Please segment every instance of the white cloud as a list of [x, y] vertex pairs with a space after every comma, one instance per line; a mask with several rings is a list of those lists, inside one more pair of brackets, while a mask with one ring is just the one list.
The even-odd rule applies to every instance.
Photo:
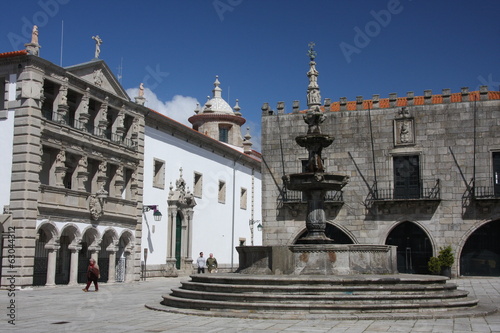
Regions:
[[[145, 106], [165, 115], [189, 127], [193, 126], [189, 123], [188, 118], [195, 115], [194, 111], [198, 102], [197, 99], [189, 96], [176, 95], [169, 101], [164, 102], [159, 99], [155, 93], [148, 88], [144, 88], [144, 96], [146, 100]], [[127, 94], [130, 96], [138, 96], [139, 88], [131, 88], [126, 90]]]

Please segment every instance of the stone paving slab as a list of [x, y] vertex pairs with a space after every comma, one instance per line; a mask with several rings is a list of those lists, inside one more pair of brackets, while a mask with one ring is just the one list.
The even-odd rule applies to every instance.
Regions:
[[[154, 278], [143, 281], [131, 283], [101, 284], [99, 293], [91, 292], [85, 293], [81, 290], [83, 286], [63, 286], [30, 288], [15, 291], [15, 295], [10, 297], [8, 290], [0, 290], [0, 332], [7, 332], [91, 332], [180, 332], [184, 333], [199, 332], [284, 332], [288, 333], [303, 332], [495, 332], [500, 332], [500, 312], [485, 316], [458, 318], [438, 319], [376, 320], [340, 320], [334, 316], [321, 320], [315, 320], [306, 316], [295, 320], [254, 318], [250, 319], [200, 316], [153, 311], [146, 308], [145, 304], [159, 303], [162, 295], [168, 293], [171, 288], [180, 286], [180, 281], [187, 281], [188, 277], [178, 278]], [[459, 288], [470, 291], [472, 296], [477, 297], [482, 305], [500, 307], [500, 278], [468, 278], [449, 281], [457, 284]], [[7, 307], [13, 299], [15, 303], [15, 324], [10, 326]]]

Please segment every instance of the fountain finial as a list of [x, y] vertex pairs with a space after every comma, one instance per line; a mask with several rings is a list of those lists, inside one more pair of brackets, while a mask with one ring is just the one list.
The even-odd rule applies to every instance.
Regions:
[[308, 55], [310, 59], [310, 68], [307, 74], [309, 79], [309, 83], [307, 91], [307, 103], [310, 111], [315, 111], [320, 112], [321, 98], [319, 87], [317, 82], [317, 78], [319, 74], [315, 67], [316, 63], [314, 60], [317, 54], [314, 49], [315, 43], [310, 41], [309, 46]]

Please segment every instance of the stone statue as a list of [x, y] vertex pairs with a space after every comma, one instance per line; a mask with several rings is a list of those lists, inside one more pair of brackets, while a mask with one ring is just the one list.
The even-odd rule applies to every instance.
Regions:
[[37, 25], [34, 25], [32, 30], [31, 43], [34, 44], [38, 44], [38, 29]]
[[60, 96], [59, 105], [67, 105], [67, 101], [68, 85], [68, 78], [66, 77], [64, 77], [64, 81], [62, 85], [60, 87], [59, 92]]
[[139, 97], [144, 97], [144, 87], [143, 83], [140, 83], [139, 90]]
[[93, 73], [94, 84], [99, 87], [101, 87], [103, 82], [103, 74], [101, 69], [95, 69]]
[[308, 105], [320, 105], [321, 103], [321, 97], [318, 89], [311, 89], [308, 94], [307, 97], [308, 101]]
[[99, 36], [100, 35], [98, 35], [91, 37], [96, 41], [95, 56], [96, 59], [99, 58], [100, 52], [100, 45], [101, 45], [103, 41], [102, 40]]
[[411, 142], [411, 134], [409, 128], [409, 127], [406, 121], [403, 121], [401, 125], [400, 138], [401, 143], [407, 143]]
[[303, 115], [304, 122], [305, 121], [308, 125], [308, 129], [307, 134], [311, 134], [315, 133], [317, 134], [321, 134], [320, 124], [323, 123], [326, 118], [324, 114], [321, 112], [313, 112], [309, 111]]

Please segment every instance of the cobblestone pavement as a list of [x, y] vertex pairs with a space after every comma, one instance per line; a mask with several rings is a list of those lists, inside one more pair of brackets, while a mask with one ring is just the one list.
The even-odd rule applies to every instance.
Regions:
[[[247, 319], [212, 317], [178, 314], [148, 310], [143, 304], [161, 301], [161, 295], [169, 293], [170, 288], [179, 286], [181, 280], [187, 280], [188, 276], [181, 278], [153, 278], [143, 281], [126, 284], [102, 284], [98, 293], [92, 291], [85, 293], [81, 290], [83, 286], [65, 286], [29, 288], [15, 291], [15, 295], [9, 295], [8, 290], [0, 290], [1, 294], [0, 300], [1, 312], [0, 331], [37, 332], [179, 332], [187, 333], [199, 332], [374, 332], [500, 332], [500, 312], [484, 317], [444, 319], [409, 320], [335, 320], [333, 315], [331, 320], [293, 320]], [[468, 290], [473, 295], [480, 299], [481, 304], [494, 305], [500, 309], [500, 278], [465, 278], [450, 281], [457, 283], [460, 289]], [[13, 300], [15, 305], [15, 325], [9, 324], [9, 315], [12, 311], [7, 308]]]

